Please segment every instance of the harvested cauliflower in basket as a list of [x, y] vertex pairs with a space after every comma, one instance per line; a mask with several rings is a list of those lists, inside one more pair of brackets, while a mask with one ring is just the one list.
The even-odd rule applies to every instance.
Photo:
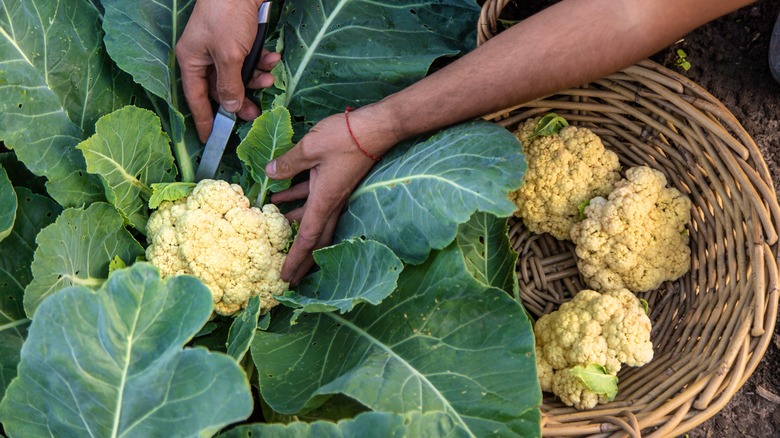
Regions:
[[531, 119], [524, 122], [515, 133], [522, 145], [528, 164], [522, 187], [509, 195], [518, 208], [514, 215], [521, 218], [530, 231], [537, 233], [548, 233], [560, 240], [569, 239], [571, 227], [580, 219], [580, 205], [597, 196], [606, 196], [620, 178], [618, 171], [620, 167], [617, 155], [604, 147], [598, 136], [586, 128], [571, 126], [563, 119], [552, 113], [544, 117]]
[[689, 246], [689, 236], [686, 227], [690, 222], [691, 201], [675, 188], [666, 188], [667, 181], [662, 172], [644, 166], [627, 169], [626, 179], [620, 181], [606, 199], [601, 197], [594, 198], [584, 210], [586, 218], [572, 227], [571, 239], [575, 243], [578, 267], [586, 282], [593, 289], [604, 291], [626, 288], [634, 292], [648, 291], [658, 288], [662, 282], [679, 278], [689, 270], [691, 253]]
[[540, 318], [534, 325], [537, 367], [541, 390], [555, 393], [566, 405], [582, 409], [589, 409], [612, 400], [617, 394], [617, 373], [623, 365], [640, 366], [649, 362], [653, 356], [653, 348], [650, 338], [651, 322], [641, 301], [629, 290], [621, 289], [610, 292], [602, 293], [591, 290], [582, 290], [570, 301], [561, 305], [559, 309]]
[[187, 198], [172, 202], [166, 201], [151, 215], [147, 224], [147, 236], [150, 244], [146, 251], [146, 258], [159, 269], [163, 278], [186, 273], [199, 278], [211, 290], [216, 314], [230, 315], [246, 307], [249, 298], [256, 295], [261, 296], [261, 309], [267, 310], [279, 303], [273, 297], [286, 291], [289, 285], [279, 277], [286, 256], [285, 250], [293, 233], [288, 222], [275, 205], [267, 204], [261, 209], [251, 207], [240, 186], [217, 180], [202, 180]]

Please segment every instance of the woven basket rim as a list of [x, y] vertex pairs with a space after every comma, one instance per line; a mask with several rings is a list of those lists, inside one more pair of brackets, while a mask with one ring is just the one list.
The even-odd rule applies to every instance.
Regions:
[[[575, 411], [546, 394], [542, 406], [542, 431], [545, 436], [607, 435], [621, 431], [632, 436], [675, 436], [685, 433], [720, 412], [753, 373], [771, 341], [778, 312], [778, 276], [780, 207], [769, 170], [755, 142], [725, 105], [695, 82], [648, 59], [606, 77], [490, 114], [482, 117], [511, 129], [526, 118], [552, 111], [560, 113], [574, 124], [594, 128], [607, 147], [617, 151], [623, 163], [644, 163], [663, 171], [676, 187], [691, 197], [695, 207], [691, 233], [694, 258], [691, 271], [677, 282], [668, 282], [661, 288], [676, 291], [665, 296], [658, 290], [647, 293], [653, 306], [654, 340], [658, 354], [648, 366], [619, 373], [621, 394], [630, 395], [588, 411]], [[532, 236], [519, 220], [510, 220], [510, 238], [519, 255], [517, 273], [521, 287], [548, 288], [535, 299], [544, 313], [558, 306], [566, 293], [579, 287], [571, 267], [574, 250], [546, 235]], [[478, 41], [482, 43], [497, 33], [497, 19], [509, 0], [486, 0], [478, 24]], [[710, 353], [704, 360], [696, 356], [704, 352]], [[676, 318], [665, 321], [672, 312]]]

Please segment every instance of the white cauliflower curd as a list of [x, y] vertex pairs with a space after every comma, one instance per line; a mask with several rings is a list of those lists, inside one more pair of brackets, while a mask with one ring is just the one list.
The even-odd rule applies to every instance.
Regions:
[[251, 207], [240, 186], [217, 180], [200, 181], [188, 197], [177, 201], [166, 201], [150, 216], [147, 226], [148, 246], [145, 257], [159, 269], [163, 278], [184, 274], [198, 277], [211, 290], [216, 314], [230, 315], [246, 307], [249, 297], [260, 295], [261, 308], [264, 312], [279, 303], [273, 298], [287, 290], [289, 284], [281, 279], [280, 272], [286, 256], [285, 250], [292, 235], [290, 224], [275, 205], [267, 204], [262, 209]]

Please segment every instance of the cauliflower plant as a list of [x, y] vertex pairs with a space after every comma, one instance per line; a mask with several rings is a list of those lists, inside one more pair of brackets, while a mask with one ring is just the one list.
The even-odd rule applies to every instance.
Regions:
[[662, 172], [643, 166], [627, 170], [626, 179], [619, 181], [607, 199], [600, 197], [592, 199], [584, 211], [586, 218], [572, 227], [571, 239], [575, 243], [578, 267], [586, 282], [591, 288], [604, 291], [626, 288], [635, 292], [657, 289], [663, 281], [677, 279], [688, 271], [690, 264], [689, 236], [686, 227], [690, 221], [691, 201], [675, 188], [665, 188], [667, 181]]
[[181, 274], [193, 275], [205, 283], [211, 291], [216, 314], [230, 315], [245, 307], [250, 297], [257, 295], [261, 296], [261, 309], [267, 310], [279, 303], [273, 298], [287, 290], [288, 284], [280, 278], [281, 268], [286, 256], [285, 250], [292, 235], [291, 226], [275, 205], [267, 204], [261, 209], [251, 207], [240, 186], [217, 180], [202, 180], [187, 198], [176, 201], [164, 201], [151, 216], [147, 224], [147, 236], [150, 243], [146, 251], [146, 258], [159, 269], [163, 278]]
[[523, 184], [518, 190], [510, 194], [510, 198], [518, 207], [515, 215], [521, 218], [530, 231], [537, 233], [548, 233], [560, 240], [569, 239], [571, 226], [580, 219], [579, 206], [593, 197], [607, 195], [620, 178], [618, 157], [614, 152], [605, 149], [599, 137], [588, 129], [571, 126], [564, 127], [557, 134], [545, 135], [539, 133], [537, 128], [543, 118], [534, 118], [524, 122], [515, 133], [522, 145], [528, 165]]
[[540, 318], [535, 324], [537, 369], [542, 390], [556, 394], [565, 404], [581, 409], [589, 409], [610, 399], [606, 391], [602, 392], [582, 380], [583, 368], [604, 367], [604, 377], [614, 379], [623, 364], [631, 366], [642, 366], [653, 358], [653, 347], [650, 339], [651, 323], [640, 300], [626, 288], [609, 292], [601, 293], [591, 290], [582, 290], [570, 301], [561, 305], [559, 309]]

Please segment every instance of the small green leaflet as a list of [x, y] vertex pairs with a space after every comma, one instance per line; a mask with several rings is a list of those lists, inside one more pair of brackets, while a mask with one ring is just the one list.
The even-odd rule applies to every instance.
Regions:
[[578, 218], [580, 221], [586, 219], [585, 208], [589, 206], [591, 201], [592, 200], [588, 199], [579, 204], [578, 207]]
[[136, 263], [133, 267], [116, 271], [98, 292], [82, 286], [70, 287], [44, 301], [37, 310], [22, 351], [18, 377], [11, 383], [0, 406], [0, 419], [8, 435], [21, 437], [42, 436], [184, 437], [211, 436], [224, 426], [247, 418], [252, 411], [252, 396], [245, 374], [232, 358], [202, 348], [182, 349], [208, 320], [213, 308], [211, 293], [199, 280], [189, 276], [177, 276], [163, 283], [156, 268], [146, 263]]
[[268, 192], [276, 192], [290, 187], [290, 180], [272, 180], [265, 174], [265, 166], [272, 160], [285, 153], [293, 147], [292, 139], [293, 133], [289, 111], [283, 107], [278, 107], [270, 111], [265, 112], [253, 122], [251, 128], [246, 136], [237, 147], [237, 155], [248, 168], [253, 179], [261, 185], [255, 206], [263, 206]]
[[44, 299], [58, 291], [72, 285], [79, 285], [94, 288], [100, 287], [108, 276], [110, 262], [117, 256], [124, 260], [133, 260], [144, 254], [144, 249], [124, 227], [122, 218], [115, 208], [105, 203], [95, 203], [84, 209], [67, 208], [55, 222], [41, 231], [36, 239], [38, 246], [35, 252], [32, 267], [33, 280], [26, 288], [24, 298], [24, 308], [28, 317], [32, 318], [36, 309]]
[[126, 264], [121, 257], [117, 255], [110, 261], [109, 266], [109, 275], [115, 271], [115, 270], [122, 269], [128, 266]]
[[189, 196], [196, 184], [192, 182], [173, 182], [169, 183], [155, 183], [151, 184], [152, 193], [148, 203], [149, 208], [154, 209], [158, 208], [161, 203], [165, 201], [175, 201]]
[[557, 133], [564, 127], [569, 126], [568, 122], [563, 117], [559, 116], [555, 113], [548, 113], [540, 119], [534, 131], [533, 136], [549, 136]]
[[423, 414], [419, 412], [411, 412], [404, 414], [397, 414], [386, 412], [365, 412], [352, 419], [340, 421], [336, 423], [328, 421], [318, 421], [310, 423], [296, 422], [289, 424], [256, 424], [240, 426], [219, 436], [229, 438], [269, 437], [282, 438], [312, 438], [329, 437], [338, 438], [393, 437], [417, 437], [456, 438], [469, 436], [467, 431], [455, 423], [449, 415], [439, 412]]
[[586, 366], [577, 366], [573, 367], [568, 371], [580, 379], [586, 386], [589, 390], [599, 395], [605, 395], [610, 402], [616, 397], [618, 390], [618, 377], [614, 375], [609, 374], [603, 366], [596, 364], [590, 364]]
[[301, 313], [309, 313], [337, 311], [343, 314], [350, 311], [358, 304], [363, 303], [378, 304], [395, 290], [398, 278], [403, 268], [402, 262], [388, 247], [378, 242], [353, 239], [314, 252], [314, 259], [320, 269], [305, 278], [299, 286], [297, 292], [289, 292], [283, 296], [277, 298], [281, 303], [296, 309], [291, 321], [293, 324]]
[[645, 313], [645, 314], [649, 315], [649, 305], [648, 301], [642, 298], [639, 299], [642, 307]]
[[[255, 334], [259, 327], [260, 311], [260, 305], [261, 301], [259, 296], [254, 296], [249, 299], [247, 306], [233, 321], [230, 327], [227, 343], [227, 354], [233, 358], [236, 362], [241, 362], [248, 351]], [[266, 312], [266, 317], [264, 323], [266, 329], [269, 322], [270, 314]]]
[[176, 175], [169, 137], [162, 130], [159, 118], [151, 111], [131, 106], [127, 106], [103, 117], [97, 122], [95, 134], [76, 147], [83, 152], [88, 172], [98, 175], [103, 183], [108, 201], [120, 212], [127, 223], [138, 230], [144, 232], [148, 214], [144, 200], [150, 198], [151, 194], [150, 184], [173, 181]]
[[3, 166], [0, 165], [0, 207], [0, 234], [0, 241], [4, 240], [11, 232], [15, 222], [17, 207], [18, 206], [16, 194], [7, 173]]
[[512, 250], [508, 235], [508, 226], [506, 218], [499, 218], [488, 213], [476, 212], [469, 221], [459, 226], [457, 241], [463, 253], [467, 268], [476, 279], [486, 285], [496, 287], [505, 291], [511, 296], [516, 296], [515, 292], [518, 287], [514, 268], [518, 257], [516, 252]]

